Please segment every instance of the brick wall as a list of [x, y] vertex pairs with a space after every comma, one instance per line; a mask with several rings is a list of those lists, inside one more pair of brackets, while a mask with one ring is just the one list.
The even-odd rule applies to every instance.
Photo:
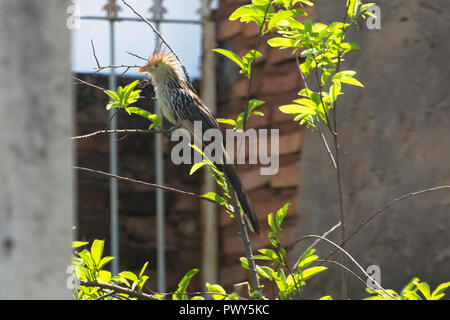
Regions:
[[[272, 176], [263, 176], [259, 174], [260, 165], [238, 165], [238, 171], [251, 199], [262, 228], [261, 236], [250, 234], [254, 251], [260, 248], [268, 246], [267, 234], [269, 230], [266, 217], [270, 212], [275, 212], [287, 202], [294, 204], [289, 211], [284, 223], [284, 236], [281, 241], [286, 245], [296, 239], [297, 202], [299, 170], [303, 129], [288, 116], [277, 110], [280, 105], [291, 103], [301, 88], [301, 79], [294, 59], [287, 50], [274, 49], [267, 45], [265, 36], [260, 42], [258, 49], [264, 56], [255, 61], [251, 98], [256, 98], [267, 102], [258, 109], [264, 113], [264, 117], [253, 116], [246, 128], [256, 128], [279, 129], [280, 137], [279, 149], [280, 159], [280, 167], [278, 173]], [[229, 21], [228, 17], [235, 9], [248, 1], [222, 0], [213, 17], [217, 23], [217, 47], [234, 51], [241, 56], [254, 48], [259, 29], [255, 23], [244, 24], [237, 21]], [[230, 290], [234, 283], [248, 279], [248, 272], [240, 267], [239, 257], [244, 256], [243, 248], [235, 221], [229, 218], [225, 212], [220, 213], [220, 232], [221, 236], [220, 249], [220, 283]], [[235, 118], [244, 110], [249, 82], [244, 76], [238, 74], [237, 67], [225, 58], [218, 56], [218, 111], [220, 117]]]

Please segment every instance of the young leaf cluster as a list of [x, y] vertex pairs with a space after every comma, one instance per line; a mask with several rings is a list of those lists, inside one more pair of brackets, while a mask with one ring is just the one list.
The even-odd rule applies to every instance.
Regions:
[[106, 107], [107, 111], [113, 108], [123, 108], [129, 115], [134, 114], [138, 115], [150, 121], [151, 123], [149, 127], [149, 131], [154, 128], [160, 130], [161, 128], [162, 118], [144, 109], [137, 107], [129, 107], [133, 104], [139, 99], [141, 90], [134, 90], [139, 81], [139, 79], [129, 84], [124, 87], [120, 86], [118, 87], [116, 92], [111, 90], [107, 90], [103, 91], [112, 99], [108, 103]]
[[[322, 266], [310, 267], [311, 263], [318, 259], [318, 255], [314, 255], [315, 249], [311, 249], [305, 252], [300, 256], [298, 266], [296, 270], [291, 270], [287, 263], [287, 252], [281, 244], [280, 239], [282, 229], [281, 224], [286, 216], [291, 204], [287, 203], [274, 214], [270, 213], [268, 216], [268, 224], [271, 230], [268, 235], [269, 241], [272, 247], [258, 250], [259, 254], [253, 256], [252, 259], [270, 262], [271, 266], [263, 265], [256, 265], [256, 270], [259, 277], [275, 284], [278, 290], [278, 298], [282, 300], [297, 298], [300, 296], [302, 287], [306, 284], [306, 280], [328, 268]], [[241, 265], [248, 270], [248, 262], [246, 258], [240, 257]]]
[[431, 291], [429, 284], [425, 282], [420, 282], [419, 278], [415, 277], [398, 293], [391, 289], [386, 291], [392, 296], [390, 296], [381, 290], [376, 290], [367, 288], [366, 291], [373, 295], [364, 300], [393, 300], [397, 299], [402, 300], [438, 300], [442, 299], [445, 295], [445, 291], [450, 287], [450, 282], [446, 282], [439, 285], [435, 290]]
[[[77, 267], [74, 270], [76, 279], [84, 281], [94, 281], [107, 284], [113, 284], [118, 283], [136, 292], [142, 292], [142, 289], [149, 277], [143, 274], [149, 262], [144, 264], [138, 276], [130, 271], [124, 271], [119, 273], [119, 275], [113, 276], [110, 271], [103, 269], [115, 257], [109, 256], [103, 256], [104, 240], [95, 239], [92, 244], [90, 250], [86, 249], [77, 252], [77, 249], [88, 245], [88, 242], [74, 241], [71, 246], [75, 249], [72, 259], [73, 265]], [[81, 286], [74, 289], [74, 297], [79, 300], [93, 300], [99, 298], [105, 294], [100, 287]], [[121, 299], [130, 298], [127, 294], [119, 293], [117, 295], [108, 297], [108, 299]]]

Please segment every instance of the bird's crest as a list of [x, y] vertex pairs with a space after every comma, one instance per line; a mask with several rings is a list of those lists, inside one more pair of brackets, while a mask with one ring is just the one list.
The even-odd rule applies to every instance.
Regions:
[[175, 72], [183, 78], [182, 76], [181, 69], [181, 64], [173, 53], [168, 51], [166, 48], [162, 48], [162, 47], [161, 43], [160, 45], [156, 47], [154, 51], [152, 56], [148, 59], [148, 65], [158, 66], [160, 64], [164, 65], [164, 66], [172, 68]]

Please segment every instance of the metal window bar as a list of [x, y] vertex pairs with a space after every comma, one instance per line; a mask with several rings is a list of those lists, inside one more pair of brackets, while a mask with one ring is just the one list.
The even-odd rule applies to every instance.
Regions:
[[[217, 244], [218, 240], [216, 208], [206, 205], [202, 210], [202, 219], [206, 221], [203, 233], [203, 255], [202, 260], [203, 280], [215, 283], [217, 279]], [[156, 196], [157, 268], [157, 284], [159, 292], [166, 292], [165, 255], [164, 208], [164, 192], [160, 189], [156, 189]], [[111, 253], [115, 258], [112, 262], [112, 274], [118, 274], [120, 257], [119, 248], [119, 236], [118, 187], [116, 178], [110, 178], [110, 233]], [[103, 9], [107, 12], [106, 17], [98, 16], [80, 16], [81, 20], [109, 21], [110, 27], [110, 64], [115, 66], [115, 34], [114, 30], [116, 22], [142, 22], [140, 18], [124, 17], [117, 17], [119, 7], [114, 0], [108, 0]], [[153, 6], [150, 11], [154, 14], [148, 20], [155, 23], [157, 30], [162, 23], [187, 24], [201, 24], [205, 26], [209, 21], [210, 8], [211, 0], [201, 0], [201, 7], [199, 11], [202, 20], [176, 19], [163, 19], [164, 8], [161, 0], [153, 0]], [[161, 135], [155, 135], [155, 160], [156, 184], [164, 185], [164, 173], [162, 143]], [[115, 134], [110, 134], [109, 139], [110, 150], [109, 155], [110, 173], [118, 175], [117, 139]], [[204, 52], [204, 61], [213, 61], [210, 48], [214, 45], [214, 29], [209, 25], [206, 32], [202, 29], [203, 36], [202, 40], [204, 49], [209, 49]], [[204, 71], [212, 68], [209, 62], [209, 68], [202, 67], [202, 83], [215, 84], [215, 73]], [[110, 68], [108, 89], [116, 91], [117, 83], [117, 76], [114, 68]], [[202, 189], [208, 189], [215, 187], [205, 174]], [[212, 107], [215, 112], [215, 89], [209, 86], [203, 89], [213, 89], [213, 94], [208, 96]], [[110, 123], [110, 129], [117, 130], [117, 120], [115, 116]], [[161, 41], [156, 35], [156, 46]], [[155, 108], [158, 114], [159, 110], [156, 102]]]

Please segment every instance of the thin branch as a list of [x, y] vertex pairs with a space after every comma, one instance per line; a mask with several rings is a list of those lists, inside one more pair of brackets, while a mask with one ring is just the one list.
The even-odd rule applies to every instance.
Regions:
[[[335, 169], [337, 168], [335, 160], [327, 141], [322, 128], [322, 125], [318, 116], [316, 116], [316, 119], [318, 124], [320, 135], [321, 137], [327, 152], [330, 158]], [[304, 85], [306, 89], [309, 89], [307, 84], [306, 79], [300, 67], [300, 63], [298, 55], [299, 54], [295, 55], [296, 61], [300, 75], [303, 81]]]
[[[425, 193], [442, 190], [446, 189], [450, 189], [450, 185], [442, 185], [444, 186], [439, 186], [426, 189], [414, 192], [409, 193], [399, 197], [391, 201], [383, 207], [377, 210], [371, 215], [354, 230], [343, 242], [341, 246], [348, 242], [351, 238], [357, 234], [364, 226], [370, 222], [381, 213], [396, 203], [411, 197], [421, 195]], [[337, 251], [335, 248], [326, 258], [327, 259]]]
[[124, 68], [128, 70], [131, 68], [139, 68], [142, 66], [136, 65], [109, 65], [105, 66], [100, 66], [96, 68], [93, 69], [97, 70], [94, 72], [97, 73], [103, 70], [108, 69], [117, 69]]
[[104, 289], [111, 290], [116, 293], [119, 293], [126, 294], [132, 297], [144, 300], [160, 300], [148, 294], [138, 292], [127, 288], [112, 284], [100, 282], [98, 281], [88, 281], [80, 280], [80, 284], [81, 286], [90, 287], [98, 287]]
[[96, 136], [100, 134], [124, 133], [127, 134], [131, 133], [142, 134], [152, 134], [159, 133], [159, 131], [153, 130], [133, 129], [118, 129], [114, 130], [99, 130], [88, 134], [71, 137], [70, 140], [75, 140], [88, 138]]
[[207, 198], [192, 192], [185, 191], [170, 187], [142, 181], [116, 175], [101, 171], [83, 167], [74, 166], [73, 168], [79, 170], [93, 173], [109, 177], [115, 178], [119, 180], [135, 183], [155, 188], [157, 188], [174, 193], [180, 194], [188, 196], [205, 201], [208, 201], [217, 205], [229, 212], [234, 213], [230, 209], [224, 206], [219, 204], [212, 199]]
[[391, 297], [395, 299], [397, 299], [386, 291], [377, 281], [367, 274], [365, 270], [361, 266], [346, 250], [332, 241], [324, 237], [316, 235], [306, 235], [296, 240], [294, 244], [306, 239], [310, 239], [311, 238], [320, 239], [330, 244], [340, 251], [348, 257], [361, 271], [367, 278], [367, 279], [371, 279], [376, 286], [387, 294]]
[[[344, 204], [343, 187], [340, 160], [340, 147], [337, 126], [336, 113], [337, 115], [337, 99], [336, 99], [332, 108], [333, 114], [333, 120], [334, 128], [329, 127], [333, 135], [334, 141], [335, 154], [336, 166], [336, 174], [338, 187], [339, 201], [340, 214], [341, 226], [341, 238], [343, 243], [342, 248], [345, 248], [346, 230], [345, 218], [346, 214]], [[343, 270], [342, 277], [342, 295], [344, 299], [348, 298], [348, 280], [347, 273]], [[343, 40], [345, 33], [345, 26], [348, 14], [348, 6], [350, 5], [350, 1], [347, 1], [346, 8], [343, 20], [342, 32], [340, 42], [341, 44]], [[338, 73], [340, 69], [341, 60], [341, 56], [338, 51], [338, 59], [336, 69], [336, 73]], [[347, 256], [343, 255], [343, 264], [346, 265], [346, 257]]]
[[321, 265], [324, 263], [331, 263], [337, 265], [342, 268], [344, 269], [351, 274], [361, 282], [364, 286], [365, 287], [367, 287], [367, 282], [366, 282], [358, 275], [350, 269], [342, 264], [336, 261], [332, 260], [320, 259], [318, 259], [314, 261], [316, 262], [320, 262], [320, 266]]
[[228, 185], [230, 190], [231, 199], [233, 207], [233, 214], [238, 224], [240, 230], [240, 234], [243, 244], [247, 260], [249, 267], [251, 284], [253, 290], [259, 292], [260, 286], [256, 270], [256, 265], [254, 259], [252, 259], [253, 254], [247, 231], [244, 223], [242, 217], [236, 193], [229, 179], [225, 176]]
[[83, 80], [74, 76], [72, 76], [73, 79], [83, 84], [85, 84], [94, 88], [104, 91], [108, 90], [106, 89], [101, 87], [90, 83]]
[[94, 299], [95, 300], [101, 300], [107, 297], [115, 295], [117, 293], [114, 291], [109, 291], [111, 292], [106, 293], [101, 296]]
[[135, 15], [136, 15], [149, 26], [157, 35], [161, 40], [174, 55], [176, 58], [180, 63], [187, 80], [190, 84], [190, 78], [188, 73], [185, 67], [178, 56], [169, 44], [161, 34], [153, 25], [150, 21], [140, 14], [129, 4], [124, 0], [122, 0], [123, 3], [132, 10]]
[[246, 101], [245, 110], [242, 127], [244, 132], [245, 131], [246, 121], [247, 123], [248, 111], [248, 104], [250, 100], [251, 93], [253, 80], [253, 67], [255, 59], [256, 51], [258, 49], [260, 41], [261, 40], [264, 27], [269, 9], [271, 6], [271, 1], [269, 1], [265, 11], [262, 23], [258, 33], [256, 42], [253, 54], [253, 59], [250, 63], [249, 70], [250, 68], [250, 75]]
[[[328, 235], [334, 231], [341, 225], [341, 221], [340, 221], [332, 227], [321, 236], [324, 238], [326, 238]], [[315, 246], [316, 246], [318, 242], [320, 242], [321, 239], [318, 239], [312, 243], [305, 251], [307, 251], [311, 249]]]
[[98, 59], [96, 53], [93, 41], [92, 39], [90, 40], [93, 53], [96, 63], [98, 68], [100, 68], [100, 64]]
[[146, 61], [149, 59], [140, 56], [134, 53], [127, 51], [125, 51], [126, 53], [137, 58], [142, 60]]
[[[151, 294], [156, 294], [160, 295], [169, 296], [174, 294], [177, 295], [187, 296], [198, 295], [203, 295], [207, 294], [212, 295], [218, 295], [226, 297], [227, 297], [231, 294], [226, 293], [214, 292], [206, 291], [186, 292], [178, 293], [180, 292], [167, 292], [161, 293], [150, 290], [153, 293]], [[239, 300], [247, 300], [249, 299], [239, 296]]]

